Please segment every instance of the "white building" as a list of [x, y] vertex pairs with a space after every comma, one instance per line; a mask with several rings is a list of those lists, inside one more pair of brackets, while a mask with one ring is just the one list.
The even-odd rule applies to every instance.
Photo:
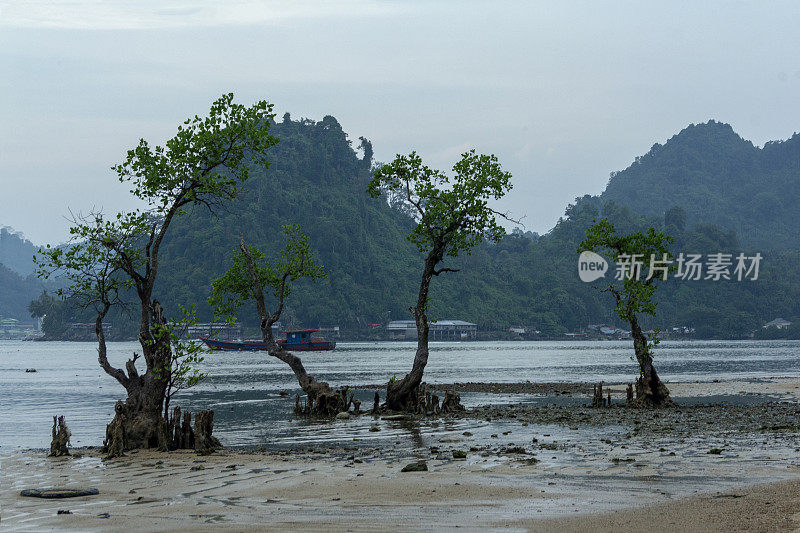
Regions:
[[[458, 320], [437, 320], [439, 321], [429, 323], [429, 336], [430, 340], [444, 341], [445, 340], [471, 340], [476, 338], [477, 330], [476, 324]], [[386, 328], [391, 338], [399, 340], [404, 339], [411, 340], [417, 338], [416, 322], [412, 320], [397, 320], [389, 323]]]
[[766, 328], [771, 327], [775, 327], [778, 329], [783, 329], [788, 327], [792, 323], [788, 321], [781, 318], [777, 318], [767, 323], [762, 327]]

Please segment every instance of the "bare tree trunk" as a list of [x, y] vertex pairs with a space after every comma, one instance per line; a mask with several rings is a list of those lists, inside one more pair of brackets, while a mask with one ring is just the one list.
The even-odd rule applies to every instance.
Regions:
[[630, 322], [636, 358], [640, 366], [640, 376], [636, 382], [636, 399], [635, 404], [647, 406], [663, 406], [675, 403], [671, 400], [668, 388], [661, 381], [653, 365], [653, 359], [648, 346], [648, 340], [642, 331], [637, 319], [634, 315]]
[[269, 346], [269, 355], [282, 361], [288, 365], [295, 375], [299, 385], [307, 397], [308, 401], [306, 410], [311, 414], [323, 416], [331, 416], [346, 409], [346, 405], [339, 394], [335, 393], [328, 383], [316, 381], [314, 377], [307, 373], [300, 358], [282, 348], [274, 339], [271, 328], [272, 324], [268, 319], [262, 330], [263, 341]]
[[417, 347], [411, 371], [403, 379], [390, 381], [387, 385], [386, 407], [392, 410], [413, 411], [417, 410], [418, 389], [422, 381], [429, 354], [429, 325], [426, 312], [427, 308], [430, 283], [434, 274], [436, 256], [432, 250], [426, 259], [416, 306], [411, 309], [414, 315], [417, 331]]
[[[449, 269], [436, 270], [436, 265], [443, 259], [444, 243], [440, 246], [435, 246], [426, 259], [416, 306], [411, 309], [414, 315], [417, 331], [417, 348], [411, 371], [403, 379], [390, 381], [387, 385], [386, 407], [391, 410], [414, 412], [429, 412], [428, 407], [425, 403], [425, 395], [420, 393], [420, 387], [429, 355], [429, 339], [430, 329], [427, 312], [430, 285], [432, 278]], [[463, 409], [460, 404], [460, 396], [451, 394], [446, 400], [447, 411], [455, 412]]]
[[[106, 450], [113, 449], [168, 448], [167, 424], [163, 414], [164, 403], [167, 381], [159, 378], [157, 373], [150, 369], [162, 369], [169, 364], [171, 351], [168, 334], [164, 332], [159, 338], [145, 338], [141, 330], [139, 337], [142, 351], [148, 370], [144, 375], [139, 375], [135, 365], [139, 357], [137, 353], [125, 363], [127, 372], [111, 367], [106, 356], [106, 346], [102, 323], [104, 313], [97, 315], [96, 330], [99, 346], [98, 350], [100, 365], [126, 388], [127, 396], [125, 403], [118, 404], [117, 415], [107, 431], [106, 441]], [[152, 319], [158, 325], [166, 324], [157, 300], [152, 307]], [[121, 431], [111, 430], [112, 425], [121, 427]], [[120, 443], [114, 441], [124, 435], [124, 441]]]

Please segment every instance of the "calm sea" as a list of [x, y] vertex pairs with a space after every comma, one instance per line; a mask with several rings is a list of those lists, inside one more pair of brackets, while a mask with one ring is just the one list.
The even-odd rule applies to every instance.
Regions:
[[[52, 415], [65, 415], [73, 434], [73, 446], [100, 445], [116, 399], [125, 399], [122, 387], [100, 369], [94, 343], [0, 341], [0, 449], [49, 446]], [[355, 441], [361, 443], [397, 437], [397, 431], [369, 432], [371, 417], [331, 424], [315, 424], [293, 419], [294, 394], [299, 390], [288, 366], [259, 352], [220, 352], [206, 357], [205, 370], [210, 376], [202, 384], [175, 397], [173, 403], [193, 411], [205, 408], [215, 409], [215, 432], [225, 445], [281, 447], [302, 443]], [[433, 343], [425, 380], [434, 383], [481, 381], [512, 382], [616, 382], [631, 381], [636, 374], [631, 342], [489, 342]], [[656, 365], [663, 379], [670, 381], [701, 381], [800, 376], [800, 341], [665, 341], [657, 348]], [[332, 385], [361, 385], [385, 382], [394, 375], [401, 376], [411, 368], [415, 343], [384, 342], [380, 343], [339, 343], [335, 351], [301, 355], [308, 372]], [[109, 343], [109, 360], [118, 367], [139, 348], [137, 343]], [[464, 393], [461, 398], [466, 405], [519, 401], [521, 397]], [[372, 392], [361, 393], [366, 409], [371, 406]], [[291, 392], [289, 399], [279, 396], [281, 389]], [[26, 368], [36, 368], [36, 373], [25, 373]]]

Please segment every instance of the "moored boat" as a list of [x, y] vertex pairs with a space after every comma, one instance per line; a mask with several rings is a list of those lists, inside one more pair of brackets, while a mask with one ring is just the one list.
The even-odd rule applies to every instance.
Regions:
[[[277, 340], [277, 343], [286, 350], [295, 351], [327, 351], [335, 349], [336, 343], [319, 337], [313, 337], [311, 334], [320, 330], [315, 329], [308, 329], [304, 330], [291, 330], [285, 332], [287, 338]], [[207, 346], [213, 350], [232, 351], [267, 351], [268, 347], [265, 342], [258, 340], [232, 341], [224, 341], [203, 337], [199, 337]]]

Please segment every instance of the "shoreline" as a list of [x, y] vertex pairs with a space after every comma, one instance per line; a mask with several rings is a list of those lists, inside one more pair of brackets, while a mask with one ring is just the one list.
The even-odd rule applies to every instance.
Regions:
[[[132, 451], [123, 458], [103, 461], [97, 448], [74, 448], [70, 458], [45, 458], [46, 450], [0, 451], [0, 525], [11, 530], [67, 529], [87, 531], [111, 531], [143, 528], [154, 531], [283, 529], [312, 531], [329, 528], [368, 531], [391, 527], [402, 530], [441, 529], [567, 531], [687, 531], [790, 530], [800, 527], [800, 407], [796, 400], [800, 379], [784, 379], [669, 385], [703, 390], [697, 404], [665, 409], [627, 409], [619, 405], [594, 409], [574, 404], [513, 404], [477, 407], [457, 417], [395, 419], [362, 415], [354, 420], [330, 422], [346, 430], [364, 429], [352, 443], [298, 442], [282, 449], [228, 449], [204, 458], [191, 452]], [[64, 500], [43, 500], [20, 497], [19, 490], [49, 486], [98, 487], [100, 495]], [[759, 402], [732, 405], [707, 402], [735, 389], [734, 394], [757, 395]], [[424, 459], [429, 471], [403, 473], [403, 465]], [[58, 509], [71, 510], [71, 515], [56, 515]], [[464, 452], [466, 459], [455, 458], [453, 452]]]

